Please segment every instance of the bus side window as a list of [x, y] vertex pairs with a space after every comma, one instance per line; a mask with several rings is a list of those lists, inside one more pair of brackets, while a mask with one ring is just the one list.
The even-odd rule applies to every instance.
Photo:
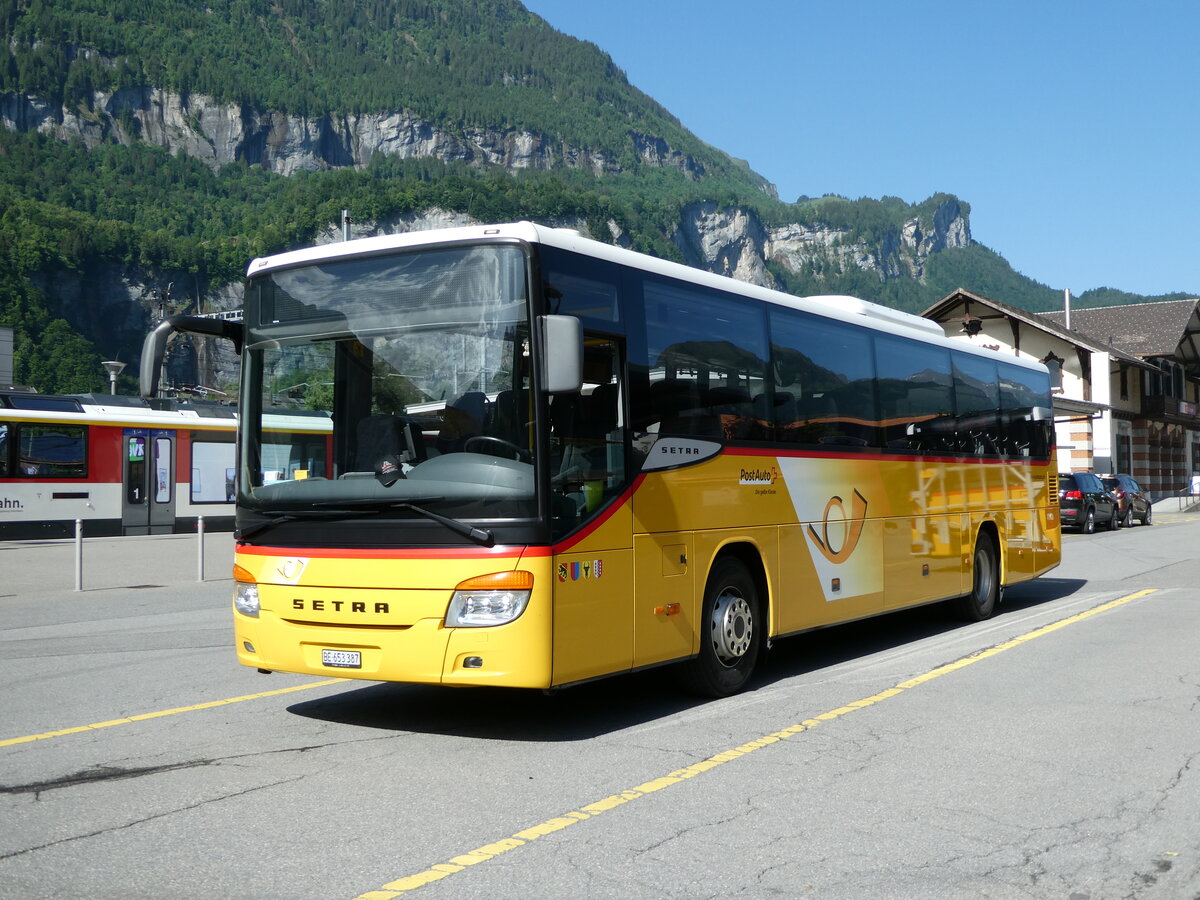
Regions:
[[775, 441], [791, 443], [848, 447], [878, 446], [878, 435], [874, 367], [869, 334], [841, 323], [828, 321], [799, 311], [777, 310], [771, 313], [771, 369], [774, 401], [770, 408], [774, 414], [773, 431]]
[[962, 454], [974, 456], [994, 456], [1000, 453], [1001, 439], [999, 428], [1000, 403], [998, 394], [996, 361], [956, 352], [954, 356], [954, 381], [955, 385], [957, 448]]
[[1047, 419], [1037, 417], [1035, 409], [1051, 409], [1051, 401], [1048, 375], [1008, 364], [999, 363], [1001, 426], [1006, 452], [1009, 456], [1048, 459], [1053, 440], [1050, 431], [1052, 427]]
[[552, 482], [557, 494], [572, 504], [583, 515], [594, 512], [607, 498], [618, 494], [625, 484], [626, 428], [621, 400], [622, 362], [620, 349], [616, 340], [589, 334], [585, 351], [583, 392], [569, 394], [556, 394], [550, 399], [549, 418], [551, 426]]
[[761, 424], [755, 410], [764, 404], [767, 355], [766, 322], [763, 313], [734, 298], [718, 296], [702, 288], [647, 278], [643, 283], [647, 322], [647, 366], [651, 379], [649, 405], [657, 417], [659, 433], [672, 433], [725, 440], [744, 440], [758, 438]]
[[879, 335], [875, 339], [876, 366], [879, 382], [880, 408], [885, 447], [925, 453], [950, 451], [954, 449], [955, 428], [953, 382], [949, 349], [927, 346], [911, 340]]

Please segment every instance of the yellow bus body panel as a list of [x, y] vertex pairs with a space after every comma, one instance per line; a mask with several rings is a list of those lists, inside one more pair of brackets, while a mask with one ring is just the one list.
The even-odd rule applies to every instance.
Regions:
[[[235, 562], [252, 575], [259, 585], [261, 611], [257, 619], [234, 612], [238, 659], [241, 664], [261, 669], [374, 680], [434, 684], [488, 684], [540, 688], [549, 688], [552, 614], [550, 556], [514, 548], [436, 555], [438, 551], [372, 555], [337, 551], [267, 550], [239, 548]], [[446, 611], [455, 587], [471, 577], [519, 569], [533, 573], [535, 583], [527, 609], [516, 620], [503, 626], [445, 628]], [[322, 665], [322, 649], [360, 651], [362, 667], [351, 669]], [[467, 658], [481, 659], [479, 667], [466, 667]]]

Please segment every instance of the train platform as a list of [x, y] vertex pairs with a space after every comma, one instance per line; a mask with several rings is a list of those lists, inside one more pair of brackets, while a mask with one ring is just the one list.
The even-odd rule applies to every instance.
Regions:
[[202, 537], [194, 533], [86, 538], [77, 543], [75, 539], [0, 541], [0, 604], [8, 597], [66, 599], [97, 591], [205, 586], [220, 591], [232, 583], [233, 539], [231, 532], [206, 532]]

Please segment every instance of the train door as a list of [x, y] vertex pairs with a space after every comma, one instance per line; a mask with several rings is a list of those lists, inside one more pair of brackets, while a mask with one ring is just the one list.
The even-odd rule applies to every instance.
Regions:
[[175, 435], [173, 431], [132, 428], [124, 430], [122, 478], [123, 484], [122, 507], [122, 535], [144, 534], [173, 533], [175, 520]]

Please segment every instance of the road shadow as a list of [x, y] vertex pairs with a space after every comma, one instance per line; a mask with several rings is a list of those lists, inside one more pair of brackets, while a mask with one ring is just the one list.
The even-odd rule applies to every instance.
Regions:
[[[293, 704], [287, 711], [304, 718], [400, 733], [442, 734], [475, 739], [543, 743], [581, 741], [641, 725], [708, 703], [724, 702], [693, 697], [684, 691], [672, 667], [661, 667], [549, 692], [503, 688], [449, 688], [433, 686], [376, 683]], [[935, 604], [832, 627], [778, 640], [750, 686], [749, 691], [963, 627], [944, 604]], [[1070, 596], [1087, 584], [1081, 580], [1044, 578], [1007, 589], [997, 618]]]

